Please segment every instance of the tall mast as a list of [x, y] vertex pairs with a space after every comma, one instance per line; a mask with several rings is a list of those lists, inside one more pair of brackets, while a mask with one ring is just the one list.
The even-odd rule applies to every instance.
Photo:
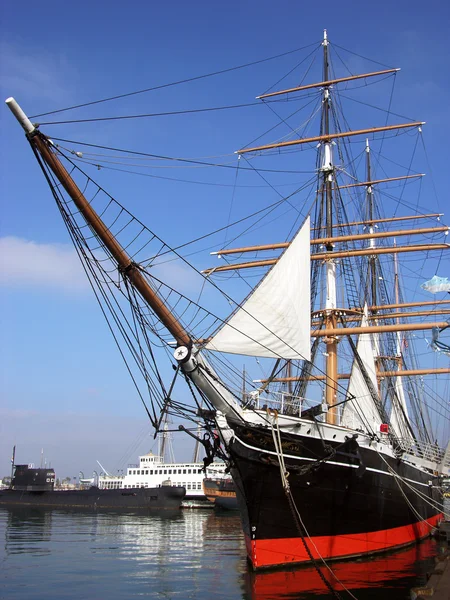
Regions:
[[[369, 140], [366, 138], [366, 192], [367, 214], [369, 234], [374, 236], [369, 238], [369, 248], [375, 250], [376, 245], [374, 230], [375, 225], [374, 221], [375, 217], [374, 212], [374, 197], [372, 179], [370, 149]], [[377, 278], [376, 274], [377, 260], [377, 255], [374, 253], [369, 256], [369, 261], [368, 266], [369, 270], [370, 296], [372, 306], [377, 306]], [[380, 346], [378, 334], [372, 334], [372, 340], [374, 344], [375, 358], [375, 367], [377, 376], [378, 392], [380, 399], [382, 396], [382, 383], [379, 377], [380, 369]], [[377, 312], [373, 310], [373, 315], [376, 317]], [[378, 320], [375, 320], [375, 324], [378, 324]]]
[[[326, 233], [327, 237], [332, 237], [332, 189], [333, 173], [334, 169], [333, 165], [332, 146], [331, 140], [326, 138], [330, 132], [329, 122], [330, 104], [330, 98], [329, 87], [325, 86], [323, 92], [323, 134], [325, 138], [323, 145], [322, 164], [322, 169], [324, 180], [324, 184], [326, 200]], [[324, 73], [324, 81], [328, 81], [328, 48], [327, 33], [324, 29], [323, 53], [324, 57], [324, 63], [323, 67]], [[327, 250], [332, 252], [332, 245], [327, 243]]]
[[197, 429], [196, 434], [197, 432], [196, 439], [194, 449], [192, 463], [196, 463], [200, 462], [200, 442], [199, 440], [201, 435], [202, 427], [201, 429], [201, 425], [200, 421], [197, 425]]
[[[323, 91], [323, 106], [322, 110], [323, 120], [323, 133], [324, 139], [322, 147], [322, 158], [321, 169], [323, 176], [323, 188], [325, 193], [326, 237], [331, 238], [333, 230], [332, 194], [334, 171], [332, 147], [332, 140], [328, 137], [330, 133], [330, 91], [329, 86], [325, 85]], [[325, 265], [326, 271], [326, 294], [325, 317], [325, 329], [336, 329], [336, 264], [332, 254], [334, 245], [330, 242], [326, 244], [327, 256]], [[338, 372], [337, 363], [337, 339], [335, 335], [330, 335], [325, 338], [326, 348], [326, 377], [325, 400], [328, 408], [337, 404], [337, 376]], [[329, 81], [328, 46], [327, 33], [324, 29], [323, 50], [323, 77], [325, 83]], [[333, 424], [337, 422], [336, 408], [329, 408], [327, 415], [327, 422]]]
[[[366, 198], [368, 210], [369, 233], [374, 234], [374, 207], [373, 188], [371, 184], [371, 170], [370, 151], [369, 140], [366, 138], [366, 177], [367, 181], [366, 192]], [[377, 305], [376, 266], [376, 255], [372, 255], [369, 259], [370, 278], [371, 290], [371, 302], [373, 306]], [[369, 244], [369, 248], [375, 248], [375, 239], [370, 237]]]
[[167, 414], [164, 423], [163, 430], [164, 431], [160, 433], [160, 446], [159, 451], [158, 453], [160, 457], [162, 457], [163, 462], [165, 462], [165, 458], [166, 446], [168, 432], [167, 431], [168, 427], [167, 420]]
[[11, 462], [11, 476], [10, 483], [9, 487], [12, 488], [13, 484], [14, 471], [15, 467], [15, 459], [16, 447], [14, 444], [13, 448]]

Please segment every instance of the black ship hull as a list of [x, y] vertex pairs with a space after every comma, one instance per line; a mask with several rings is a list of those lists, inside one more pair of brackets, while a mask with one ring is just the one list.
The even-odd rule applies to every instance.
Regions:
[[306, 563], [318, 558], [337, 559], [376, 553], [407, 545], [427, 536], [443, 516], [435, 506], [442, 500], [437, 486], [433, 485], [430, 474], [398, 459], [383, 455], [375, 449], [361, 448], [352, 440], [343, 445], [287, 434], [281, 436], [285, 464], [287, 469], [290, 494], [283, 487], [277, 455], [271, 432], [259, 427], [234, 427], [236, 434], [228, 447], [233, 464], [232, 472], [242, 517], [248, 557], [255, 569], [298, 563]]
[[71, 508], [123, 510], [148, 510], [179, 509], [186, 492], [184, 487], [163, 486], [156, 488], [104, 489], [94, 487], [84, 490], [28, 491], [9, 489], [0, 491], [0, 506], [21, 506], [67, 508]]

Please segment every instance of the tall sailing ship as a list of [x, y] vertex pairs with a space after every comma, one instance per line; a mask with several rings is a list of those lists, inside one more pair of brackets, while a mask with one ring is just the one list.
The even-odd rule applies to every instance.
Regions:
[[[442, 214], [412, 210], [412, 214], [385, 213], [378, 192], [395, 181], [405, 185], [421, 179], [421, 172], [374, 175], [382, 144], [395, 144], [404, 132], [421, 139], [423, 122], [411, 121], [351, 130], [345, 117], [339, 122], [343, 87], [396, 76], [395, 68], [335, 77], [330, 60], [330, 45], [326, 33], [319, 44], [323, 66], [322, 80], [260, 95], [261, 102], [276, 102], [281, 98], [314, 98], [317, 106], [308, 120], [277, 141], [243, 148], [236, 153], [253, 167], [258, 157], [297, 158], [304, 149], [316, 152], [314, 179], [305, 200], [296, 193], [283, 196], [279, 202], [253, 215], [253, 234], [261, 218], [272, 219], [276, 209], [283, 209], [290, 219], [291, 235], [284, 241], [233, 247], [230, 242], [215, 252], [223, 262], [202, 272], [202, 286], [208, 286], [207, 309], [158, 277], [165, 260], [187, 260], [147, 228], [80, 168], [74, 151], [66, 152], [32, 124], [12, 97], [6, 102], [21, 124], [46, 177], [63, 218], [116, 340], [122, 335], [128, 368], [136, 371], [150, 400], [147, 413], [157, 432], [167, 413], [203, 422], [203, 436], [183, 428], [203, 443], [209, 461], [217, 457], [226, 459], [236, 488], [249, 560], [255, 569], [376, 553], [411, 543], [429, 534], [443, 516], [438, 476], [449, 472], [450, 458], [445, 439], [436, 439], [436, 424], [430, 405], [440, 398], [423, 385], [426, 374], [448, 375], [450, 368], [418, 366], [413, 354], [413, 332], [427, 332], [433, 339], [427, 351], [440, 350], [443, 360], [448, 349], [441, 333], [447, 328], [448, 296], [408, 302], [403, 295], [398, 257], [411, 252], [420, 258], [445, 255], [447, 227], [442, 222]], [[223, 289], [224, 273], [241, 280], [253, 270], [264, 271], [259, 282], [239, 300]], [[247, 370], [242, 374], [243, 357], [254, 357], [265, 374], [260, 380], [250, 379]], [[416, 235], [426, 236], [426, 243], [409, 242]], [[223, 305], [234, 307], [230, 316], [223, 314]], [[309, 131], [316, 119], [319, 129], [313, 136]], [[442, 401], [443, 418], [448, 421], [448, 409]], [[215, 293], [223, 303], [210, 300]], [[163, 360], [174, 369], [165, 371]], [[193, 267], [193, 278], [201, 275]]]

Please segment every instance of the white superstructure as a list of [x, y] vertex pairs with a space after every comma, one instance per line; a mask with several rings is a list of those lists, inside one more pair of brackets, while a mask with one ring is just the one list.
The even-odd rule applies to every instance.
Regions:
[[192, 498], [199, 499], [205, 498], [201, 483], [205, 477], [218, 477], [223, 476], [226, 466], [223, 462], [214, 462], [206, 468], [206, 474], [203, 468], [203, 462], [187, 463], [169, 463], [163, 462], [163, 457], [149, 453], [139, 457], [139, 465], [128, 466], [126, 475], [115, 476], [103, 474], [99, 476], [98, 487], [102, 489], [124, 489], [142, 487], [147, 488], [158, 487], [162, 485], [182, 486], [186, 488], [186, 499]]

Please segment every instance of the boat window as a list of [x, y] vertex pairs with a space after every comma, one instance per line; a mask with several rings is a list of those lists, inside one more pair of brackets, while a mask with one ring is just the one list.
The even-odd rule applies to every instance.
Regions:
[[150, 470], [150, 474], [153, 475], [153, 470]]
[[172, 469], [169, 469], [168, 472], [168, 474], [172, 474]]
[[188, 469], [188, 474], [191, 474], [191, 469]]
[[183, 469], [183, 474], [186, 474], [186, 469]]
[[164, 469], [164, 474], [167, 474], [167, 469]]
[[147, 468], [145, 471], [146, 476], [147, 475], [149, 474], [149, 470]]

